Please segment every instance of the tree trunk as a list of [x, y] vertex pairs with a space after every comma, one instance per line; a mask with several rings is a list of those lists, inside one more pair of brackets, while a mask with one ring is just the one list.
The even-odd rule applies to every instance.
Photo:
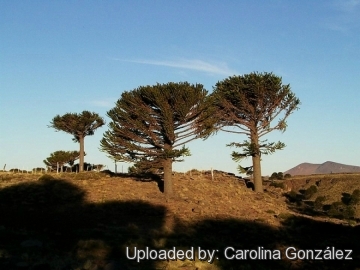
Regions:
[[260, 157], [259, 143], [259, 139], [257, 133], [253, 133], [252, 131], [251, 138], [251, 143], [255, 144], [255, 152], [252, 157], [253, 167], [253, 177], [255, 192], [263, 192], [263, 188], [261, 170], [261, 166], [260, 161], [261, 155]]
[[166, 197], [170, 197], [173, 195], [172, 170], [172, 159], [170, 158], [168, 158], [164, 160], [164, 193]]
[[84, 164], [84, 136], [79, 136], [80, 149], [79, 166], [79, 172], [83, 172]]

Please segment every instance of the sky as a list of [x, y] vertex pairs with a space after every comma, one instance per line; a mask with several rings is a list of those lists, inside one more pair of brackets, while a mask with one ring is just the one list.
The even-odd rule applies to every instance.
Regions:
[[[106, 115], [124, 91], [130, 91], [140, 86], [171, 82], [201, 83], [211, 93], [216, 83], [230, 76], [247, 74], [253, 72], [271, 72], [281, 77], [283, 84], [290, 84], [292, 90], [301, 102], [300, 108], [288, 118], [288, 129], [283, 133], [275, 131], [262, 138], [271, 141], [282, 141], [287, 145], [284, 149], [267, 156], [262, 156], [262, 175], [289, 170], [302, 162], [319, 163], [330, 161], [360, 166], [360, 0], [318, 0], [290, 1], [281, 0], [265, 1], [256, 0], [232, 1], [198, 0], [170, 1], [166, 0], [140, 1], [127, 0], [121, 1], [53, 1], [41, 0], [33, 1], [1, 0], [0, 5], [0, 170], [6, 163], [6, 170], [17, 168], [29, 170], [35, 167], [44, 167], [43, 160], [56, 150], [79, 150], [79, 145], [73, 142], [71, 135], [48, 127], [54, 116], [70, 112], [77, 113], [87, 110], [98, 113], [108, 124], [110, 120]], [[247, 136], [220, 132], [204, 141], [196, 140], [188, 144], [192, 155], [182, 162], [172, 165], [175, 171], [216, 169], [236, 173], [237, 164], [231, 160], [232, 149], [225, 144], [245, 141]], [[114, 170], [114, 162], [103, 152], [99, 150], [103, 134], [108, 129], [107, 125], [96, 130], [94, 135], [85, 138], [86, 162], [106, 165], [109, 169]], [[118, 162], [118, 170], [126, 172], [130, 164]], [[251, 164], [251, 159], [241, 162], [245, 167]]]

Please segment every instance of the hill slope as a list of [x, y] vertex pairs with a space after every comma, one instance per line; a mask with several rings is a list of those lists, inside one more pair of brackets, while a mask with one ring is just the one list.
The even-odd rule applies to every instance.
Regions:
[[284, 172], [285, 174], [288, 173], [292, 175], [303, 175], [320, 174], [341, 173], [351, 173], [360, 172], [360, 166], [347, 165], [330, 161], [327, 161], [327, 162], [320, 164], [302, 163]]
[[[360, 226], [349, 226], [340, 220], [321, 217], [313, 217], [295, 212], [289, 207], [281, 189], [266, 185], [266, 191], [259, 194], [247, 188], [243, 180], [219, 171], [214, 171], [214, 181], [210, 174], [194, 171], [190, 174], [176, 173], [173, 177], [175, 194], [173, 198], [168, 198], [160, 191], [163, 186], [162, 180], [157, 177], [151, 178], [145, 176], [113, 175], [87, 172], [75, 174], [68, 173], [45, 175], [0, 173], [0, 217], [7, 217], [0, 220], [0, 269], [113, 269], [154, 270], [158, 269], [177, 270], [277, 269], [355, 269], [358, 265], [359, 240], [353, 235], [359, 235]], [[354, 249], [353, 260], [294, 260], [285, 256], [287, 248], [295, 246], [298, 250], [312, 247], [310, 243], [316, 243], [313, 247], [333, 246], [339, 249]], [[338, 175], [327, 180], [323, 178], [318, 193], [327, 191], [327, 182], [336, 187], [332, 194], [352, 191], [360, 182], [358, 178], [349, 179], [347, 174], [344, 180]], [[195, 255], [185, 260], [174, 257], [167, 260], [153, 258], [136, 260], [134, 256], [141, 257], [135, 250], [143, 252], [147, 248], [152, 251], [183, 250]], [[232, 258], [240, 251], [264, 254], [263, 250], [277, 250], [282, 254], [281, 259], [250, 259]], [[313, 184], [319, 176], [293, 178], [280, 182], [303, 186]], [[211, 261], [209, 251], [217, 257]], [[308, 183], [305, 178], [313, 178]], [[351, 181], [343, 185], [345, 179]]]

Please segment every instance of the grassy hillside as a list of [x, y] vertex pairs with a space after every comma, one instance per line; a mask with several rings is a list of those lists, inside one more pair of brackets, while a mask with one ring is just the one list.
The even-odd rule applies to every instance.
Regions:
[[[313, 217], [291, 210], [282, 189], [267, 186], [265, 194], [258, 194], [247, 188], [243, 181], [235, 177], [222, 173], [216, 173], [213, 182], [210, 175], [194, 171], [190, 174], [175, 174], [174, 179], [175, 197], [167, 200], [161, 191], [162, 183], [161, 179], [144, 176], [108, 175], [100, 173], [58, 174], [51, 175], [15, 174], [1, 173], [0, 178], [0, 213], [1, 217], [0, 222], [0, 269], [178, 269], [207, 269], [211, 270], [230, 269], [354, 269], [360, 258], [360, 244], [354, 236], [359, 234], [359, 226], [349, 226], [348, 222], [330, 218]], [[285, 256], [285, 250], [289, 247], [300, 249], [324, 249], [331, 245], [339, 249], [353, 249], [353, 260], [324, 261], [299, 259], [291, 260]], [[137, 262], [126, 258], [126, 248], [133, 251], [135, 247], [142, 249], [166, 250], [173, 249], [193, 250], [196, 258], [192, 260], [144, 260]], [[283, 257], [279, 260], [262, 260], [258, 259], [234, 260], [225, 257], [224, 252], [228, 246], [238, 250], [278, 250]], [[216, 256], [211, 263], [197, 259], [199, 248], [215, 251]], [[302, 188], [300, 182], [307, 184], [306, 179], [298, 178], [286, 181]], [[322, 180], [320, 185], [326, 182]]]

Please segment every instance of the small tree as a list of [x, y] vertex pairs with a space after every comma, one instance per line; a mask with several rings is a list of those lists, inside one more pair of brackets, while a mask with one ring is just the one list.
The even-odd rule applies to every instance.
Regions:
[[93, 135], [95, 130], [100, 127], [104, 125], [105, 123], [104, 119], [99, 116], [98, 114], [87, 111], [83, 111], [81, 114], [73, 113], [68, 113], [62, 116], [58, 115], [54, 117], [49, 126], [56, 129], [56, 131], [63, 131], [70, 134], [74, 136], [73, 141], [80, 143], [80, 153], [79, 164], [80, 172], [83, 171], [84, 163], [84, 154], [85, 156], [84, 147], [84, 138], [89, 135]]
[[[206, 132], [207, 136], [219, 130], [248, 136], [249, 140], [239, 143], [232, 143], [228, 145], [242, 148], [243, 152], [233, 152], [232, 156], [234, 160], [239, 161], [247, 157], [252, 157], [254, 185], [257, 192], [263, 192], [260, 161], [263, 154], [271, 154], [284, 148], [285, 144], [281, 142], [273, 143], [269, 143], [265, 140], [261, 142], [260, 138], [274, 130], [279, 130], [284, 132], [287, 126], [286, 120], [289, 115], [298, 108], [300, 102], [290, 90], [290, 85], [283, 85], [281, 77], [276, 76], [271, 73], [251, 73], [243, 76], [233, 76], [217, 83], [209, 100], [211, 105], [206, 111], [205, 116], [211, 116], [206, 124]], [[270, 123], [277, 121], [272, 127]], [[225, 129], [225, 127], [232, 127], [232, 129]]]
[[104, 137], [101, 142], [101, 149], [109, 154], [113, 159], [121, 161], [136, 163], [141, 162], [141, 165], [150, 165], [153, 167], [162, 167], [164, 170], [164, 193], [168, 196], [173, 195], [172, 178], [172, 163], [175, 161], [182, 161], [182, 157], [190, 155], [189, 149], [185, 147], [185, 144], [200, 137], [198, 130], [200, 113], [204, 108], [207, 92], [201, 84], [192, 85], [186, 82], [182, 83], [175, 83], [159, 84], [152, 86], [142, 86], [129, 92], [124, 92], [114, 108], [106, 114], [113, 120], [109, 125], [109, 130], [105, 132]]
[[52, 153], [51, 152], [50, 156], [43, 161], [46, 165], [54, 170], [58, 165], [62, 173], [63, 167], [65, 164], [69, 164], [72, 167], [75, 161], [75, 160], [79, 159], [80, 154], [79, 151], [56, 151]]
[[271, 180], [277, 180], [278, 178], [278, 173], [275, 172], [273, 173], [272, 174], [270, 177]]
[[95, 164], [97, 165], [93, 165], [93, 169], [97, 171], [98, 172], [99, 172], [106, 167], [105, 165], [101, 164]]

